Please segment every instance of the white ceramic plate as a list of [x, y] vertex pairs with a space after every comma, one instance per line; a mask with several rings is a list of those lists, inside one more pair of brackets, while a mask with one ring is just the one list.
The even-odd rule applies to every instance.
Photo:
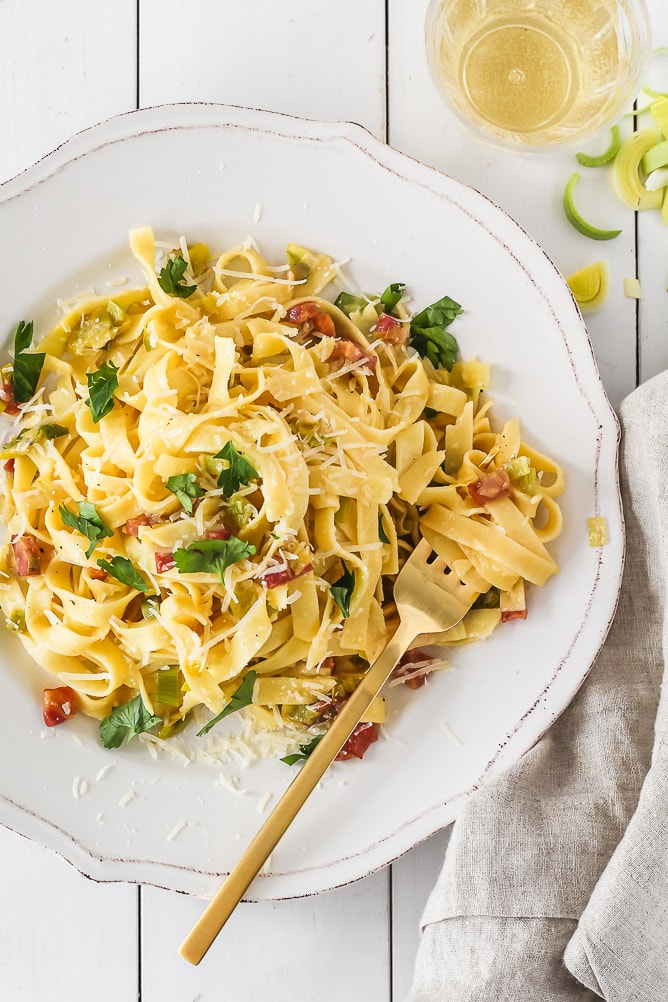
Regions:
[[[334, 765], [248, 895], [255, 899], [299, 896], [339, 885], [376, 870], [453, 820], [471, 792], [520, 757], [554, 721], [577, 691], [601, 646], [615, 609], [623, 559], [623, 526], [617, 480], [617, 424], [600, 382], [588, 337], [568, 289], [550, 260], [519, 226], [482, 195], [385, 147], [357, 126], [312, 122], [241, 109], [208, 105], [182, 105], [132, 112], [79, 135], [25, 173], [0, 186], [0, 274], [4, 275], [2, 333], [9, 338], [18, 319], [34, 319], [40, 335], [56, 317], [55, 301], [94, 284], [103, 293], [119, 275], [139, 275], [125, 247], [129, 228], [149, 224], [165, 239], [182, 234], [221, 249], [252, 235], [268, 255], [279, 255], [290, 240], [351, 260], [346, 270], [365, 289], [380, 290], [390, 281], [406, 281], [417, 307], [448, 293], [466, 308], [454, 327], [464, 357], [476, 354], [492, 363], [497, 417], [520, 415], [529, 440], [563, 464], [567, 474], [563, 535], [553, 549], [563, 571], [542, 590], [532, 590], [530, 617], [499, 629], [487, 643], [453, 653], [454, 672], [440, 675], [416, 692], [393, 690], [387, 734], [360, 761]], [[56, 850], [93, 879], [145, 882], [197, 894], [212, 894], [260, 823], [267, 791], [275, 800], [294, 773], [278, 760], [226, 768], [246, 792], [236, 794], [217, 782], [221, 770], [208, 765], [181, 765], [167, 758], [154, 762], [140, 746], [109, 752], [98, 744], [95, 724], [80, 717], [50, 732], [41, 726], [40, 697], [45, 677], [31, 666], [16, 639], [2, 632], [0, 705], [0, 822]], [[611, 543], [597, 550], [588, 545], [587, 516], [606, 515]]]

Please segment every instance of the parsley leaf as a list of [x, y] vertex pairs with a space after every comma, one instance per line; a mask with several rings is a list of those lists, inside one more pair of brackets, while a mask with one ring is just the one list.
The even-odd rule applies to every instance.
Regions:
[[225, 460], [228, 464], [227, 468], [222, 470], [218, 476], [217, 485], [223, 488], [226, 496], [230, 497], [243, 485], [248, 485], [253, 480], [258, 479], [259, 475], [255, 469], [236, 448], [232, 442], [228, 441], [223, 448], [212, 458]]
[[118, 368], [113, 362], [104, 362], [98, 370], [87, 374], [87, 379], [89, 390], [89, 398], [86, 402], [90, 409], [93, 421], [97, 423], [113, 409], [114, 404], [113, 395], [118, 386], [118, 380], [117, 376]]
[[97, 565], [121, 583], [143, 593], [148, 593], [150, 590], [149, 586], [135, 568], [131, 560], [122, 556], [115, 556], [109, 561], [102, 559], [97, 559]]
[[24, 403], [31, 399], [36, 390], [45, 359], [45, 352], [28, 352], [33, 336], [33, 322], [20, 321], [17, 326], [14, 339], [13, 386], [13, 396], [16, 403]]
[[458, 315], [463, 312], [462, 307], [449, 297], [445, 296], [412, 318], [410, 326], [410, 343], [422, 357], [428, 358], [435, 367], [442, 367], [451, 372], [458, 352], [458, 345], [456, 340], [446, 329]]
[[355, 586], [355, 578], [354, 573], [343, 564], [344, 572], [341, 578], [340, 578], [330, 586], [330, 591], [333, 599], [340, 608], [344, 618], [350, 617], [350, 605]]
[[178, 298], [188, 298], [196, 291], [197, 287], [196, 285], [189, 286], [184, 283], [183, 276], [187, 267], [187, 263], [181, 255], [176, 255], [170, 258], [162, 269], [158, 278], [158, 282], [163, 291]]
[[403, 296], [405, 288], [405, 283], [392, 283], [385, 289], [380, 298], [381, 303], [386, 313], [390, 315]]
[[385, 544], [390, 544], [390, 538], [388, 537], [383, 524], [383, 518], [380, 513], [378, 516], [378, 533], [380, 541]]
[[39, 434], [46, 440], [52, 440], [70, 433], [67, 427], [54, 423], [47, 423], [39, 427]]
[[230, 701], [219, 714], [207, 723], [201, 730], [197, 732], [197, 736], [203, 736], [218, 723], [227, 716], [235, 712], [252, 703], [253, 692], [257, 674], [253, 669], [247, 672], [237, 690], [232, 695]]
[[227, 540], [214, 539], [197, 541], [184, 548], [176, 549], [173, 554], [173, 558], [180, 573], [195, 573], [202, 572], [218, 574], [222, 585], [224, 582], [224, 573], [225, 569], [235, 563], [247, 558], [256, 552], [256, 548], [233, 535]]
[[281, 761], [291, 766], [301, 761], [305, 761], [313, 752], [324, 736], [322, 733], [314, 737], [311, 741], [306, 744], [299, 744], [299, 753], [293, 753], [281, 758]]
[[117, 748], [137, 735], [150, 729], [158, 724], [162, 723], [162, 718], [151, 714], [145, 706], [140, 695], [132, 700], [113, 709], [110, 715], [101, 720], [99, 730], [101, 743], [106, 748]]
[[167, 489], [174, 494], [180, 502], [187, 514], [192, 514], [193, 508], [192, 500], [203, 496], [206, 492], [197, 484], [195, 473], [184, 473], [186, 474], [174, 475], [169, 477], [166, 483]]
[[15, 333], [14, 346], [15, 353], [20, 353], [26, 350], [30, 347], [33, 338], [34, 326], [32, 321], [28, 322], [20, 321], [17, 326]]
[[92, 542], [86, 552], [86, 558], [90, 557], [95, 548], [102, 539], [113, 536], [113, 531], [103, 521], [92, 503], [82, 501], [77, 503], [79, 515], [73, 514], [66, 505], [59, 505], [59, 513], [64, 524], [78, 530]]

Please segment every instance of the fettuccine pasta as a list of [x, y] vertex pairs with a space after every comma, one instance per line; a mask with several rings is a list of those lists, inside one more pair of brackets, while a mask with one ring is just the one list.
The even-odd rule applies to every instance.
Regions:
[[[28, 325], [17, 327], [13, 365], [3, 370], [2, 400], [17, 425], [0, 453], [4, 466], [0, 515], [9, 532], [0, 554], [0, 608], [34, 660], [54, 676], [46, 722], [56, 724], [78, 710], [101, 721], [102, 741], [110, 747], [143, 730], [167, 739], [193, 716], [201, 722], [244, 706], [257, 728], [302, 727], [305, 741], [318, 736], [397, 626], [391, 582], [421, 535], [480, 596], [464, 620], [439, 641], [445, 647], [485, 638], [501, 621], [526, 615], [525, 585], [541, 586], [559, 569], [546, 545], [560, 533], [561, 467], [523, 442], [518, 419], [493, 430], [486, 363], [443, 357], [457, 345], [445, 328], [461, 309], [447, 297], [416, 318], [407, 311], [403, 286], [390, 286], [381, 299], [342, 293], [334, 304], [322, 294], [340, 274], [332, 259], [291, 245], [286, 264], [273, 268], [251, 244], [213, 258], [203, 244], [157, 249], [151, 229], [133, 230], [130, 245], [145, 274], [145, 286], [79, 302], [33, 350]], [[398, 673], [417, 685], [431, 666], [431, 657], [417, 653]], [[383, 715], [381, 700], [363, 724], [370, 742]], [[434, 333], [438, 309], [447, 313], [440, 338]]]

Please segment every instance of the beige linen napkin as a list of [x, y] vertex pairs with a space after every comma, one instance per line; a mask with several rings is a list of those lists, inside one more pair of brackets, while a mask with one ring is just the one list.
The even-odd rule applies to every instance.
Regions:
[[607, 641], [581, 691], [555, 725], [519, 763], [474, 796], [455, 824], [442, 871], [426, 906], [410, 1002], [481, 1002], [551, 1002], [603, 998], [611, 1002], [668, 1002], [668, 690], [659, 701], [668, 637], [666, 594], [668, 524], [668, 372], [639, 387], [622, 405], [621, 481], [627, 534], [627, 553], [619, 607]]

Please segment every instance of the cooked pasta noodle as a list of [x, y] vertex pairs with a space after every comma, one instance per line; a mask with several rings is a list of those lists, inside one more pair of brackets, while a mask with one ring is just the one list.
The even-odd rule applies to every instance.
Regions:
[[[439, 640], [445, 647], [486, 637], [502, 619], [525, 614], [524, 583], [541, 586], [559, 568], [545, 546], [561, 531], [561, 515], [555, 499], [564, 487], [560, 466], [522, 442], [518, 420], [491, 428], [488, 365], [474, 359], [439, 368], [407, 342], [411, 319], [401, 298], [387, 310], [377, 301], [344, 296], [338, 307], [321, 295], [338, 274], [332, 259], [291, 246], [285, 268], [273, 268], [251, 245], [211, 258], [203, 244], [157, 252], [151, 229], [133, 230], [130, 245], [145, 274], [145, 287], [79, 302], [37, 346], [45, 358], [34, 397], [18, 407], [18, 432], [2, 449], [5, 468], [0, 514], [10, 533], [0, 552], [0, 607], [34, 660], [74, 693], [78, 708], [100, 720], [138, 696], [163, 737], [172, 734], [193, 711], [218, 714], [231, 704], [252, 669], [249, 713], [259, 728], [299, 724], [318, 731], [381, 649], [396, 622], [391, 583], [421, 533], [481, 597], [464, 620]], [[11, 370], [4, 370], [4, 400], [11, 403]], [[383, 720], [379, 703], [369, 719]]]

